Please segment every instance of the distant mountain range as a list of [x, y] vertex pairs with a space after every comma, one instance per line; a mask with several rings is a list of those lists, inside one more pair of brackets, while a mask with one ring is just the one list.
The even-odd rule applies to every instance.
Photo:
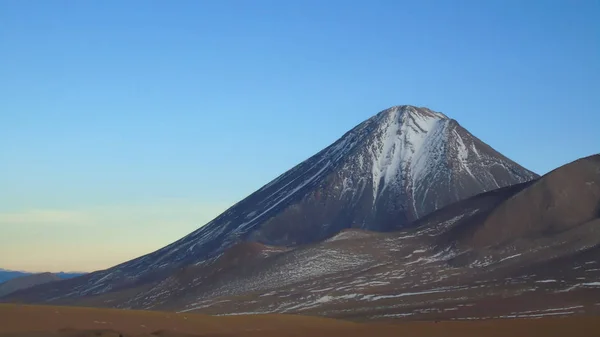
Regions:
[[7, 270], [3, 269], [0, 269], [0, 283], [15, 278], [25, 276], [31, 274], [24, 272]]
[[38, 285], [50, 282], [62, 280], [57, 275], [50, 273], [41, 273], [39, 274], [35, 274], [27, 275], [11, 279], [4, 282], [0, 284], [0, 297], [10, 294], [16, 291], [26, 289]]
[[47, 272], [43, 273], [31, 273], [19, 271], [13, 271], [2, 269], [0, 269], [0, 297], [8, 295], [16, 291], [22, 290], [46, 283], [74, 278], [80, 276], [85, 275], [85, 273], [67, 273], [63, 272], [55, 273], [51, 273]]
[[[17, 278], [30, 275], [37, 274], [37, 273], [26, 272], [20, 271], [15, 271], [3, 269], [0, 268], [0, 284], [11, 279]], [[75, 272], [71, 273], [60, 272], [58, 273], [52, 273], [60, 279], [67, 279], [79, 276], [86, 274], [84, 273], [79, 273]]]
[[294, 313], [363, 319], [409, 318], [414, 319], [508, 317], [536, 317], [600, 312], [600, 194], [600, 155], [583, 158], [540, 177], [497, 152], [442, 113], [411, 106], [396, 106], [381, 112], [351, 130], [333, 144], [275, 179], [196, 231], [165, 248], [117, 266], [70, 280], [39, 285], [2, 297], [2, 301], [204, 312], [209, 314]]

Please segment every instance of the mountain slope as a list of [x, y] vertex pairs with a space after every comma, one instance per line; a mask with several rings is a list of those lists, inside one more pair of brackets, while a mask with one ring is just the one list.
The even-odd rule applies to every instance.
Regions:
[[[559, 316], [600, 312], [600, 168], [600, 155], [579, 159], [536, 180], [491, 191], [457, 202], [420, 219], [411, 228], [385, 233], [348, 229], [322, 242], [290, 248], [267, 246], [249, 241], [236, 245], [219, 257], [198, 265], [186, 267], [159, 282], [83, 298], [60, 298], [54, 303], [129, 308], [194, 311], [210, 314], [271, 313], [296, 313], [358, 319], [462, 319]], [[24, 301], [36, 299], [51, 288], [43, 285], [34, 292], [22, 292], [6, 299]]]
[[104, 271], [95, 273], [62, 285], [68, 290], [53, 289], [42, 296], [46, 299], [60, 299], [101, 294], [145, 285], [149, 287], [158, 284], [178, 268], [203, 263], [218, 256], [235, 244], [246, 241], [256, 242], [270, 246], [292, 247], [321, 241], [347, 228], [386, 231], [405, 227], [413, 221], [449, 204], [482, 192], [535, 179], [537, 175], [523, 168], [497, 152], [464, 129], [455, 121], [440, 113], [424, 108], [409, 106], [397, 106], [383, 111], [355, 127], [333, 144], [285, 173], [235, 205], [209, 223], [178, 241], [155, 252]]
[[61, 303], [128, 308], [160, 309], [201, 312], [211, 314], [262, 313], [297, 313], [349, 318], [473, 319], [488, 317], [536, 317], [600, 312], [600, 155], [579, 160], [558, 169], [537, 180], [484, 193], [443, 208], [416, 222], [416, 227], [394, 232], [379, 233], [354, 229], [346, 230], [323, 242], [292, 248], [276, 248], [248, 242], [233, 247], [220, 257], [203, 264], [188, 267], [152, 286], [135, 288], [82, 299], [73, 299]]

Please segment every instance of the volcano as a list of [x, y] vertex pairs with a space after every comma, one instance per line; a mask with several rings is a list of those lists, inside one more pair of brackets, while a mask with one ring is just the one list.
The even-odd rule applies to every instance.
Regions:
[[63, 300], [113, 292], [138, 286], [158, 284], [182, 268], [206, 263], [220, 256], [228, 249], [240, 243], [254, 243], [260, 246], [291, 247], [319, 242], [332, 237], [344, 230], [351, 229], [385, 232], [409, 228], [414, 222], [448, 205], [484, 192], [538, 179], [538, 175], [522, 167], [498, 152], [470, 133], [457, 122], [443, 114], [426, 108], [403, 105], [384, 110], [353, 128], [334, 143], [275, 179], [236, 204], [207, 224], [179, 240], [157, 251], [106, 270], [63, 282], [58, 286], [46, 289], [36, 300], [48, 301]]

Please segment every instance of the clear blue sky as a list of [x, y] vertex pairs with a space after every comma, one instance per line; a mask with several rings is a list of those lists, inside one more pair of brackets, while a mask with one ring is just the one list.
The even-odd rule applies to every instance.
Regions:
[[425, 1], [252, 0], [242, 1], [26, 1], [8, 0], [0, 2], [0, 267], [33, 270], [90, 270], [106, 267], [154, 250], [194, 230], [235, 202], [329, 144], [358, 123], [385, 108], [402, 103], [423, 106], [446, 113], [496, 149], [539, 174], [600, 149], [600, 1], [445, 0]]

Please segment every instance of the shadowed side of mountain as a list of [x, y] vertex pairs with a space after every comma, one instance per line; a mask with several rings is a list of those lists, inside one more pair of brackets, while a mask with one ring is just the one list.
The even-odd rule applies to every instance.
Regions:
[[[454, 203], [432, 213], [414, 222], [412, 226], [414, 231], [418, 231], [425, 230], [429, 232], [433, 232], [437, 230], [438, 234], [442, 232], [448, 232], [451, 228], [456, 228], [460, 231], [468, 227], [464, 222], [474, 223], [478, 222], [475, 220], [484, 218], [499, 205], [512, 196], [529, 187], [537, 181], [536, 179], [530, 181], [501, 188], [482, 193], [466, 199]], [[450, 238], [443, 238], [443, 240], [450, 240]], [[398, 230], [402, 229], [399, 226]]]
[[566, 232], [600, 217], [600, 154], [581, 159], [550, 172], [532, 185], [506, 201], [494, 210], [482, 226], [474, 234], [468, 245], [475, 247], [482, 247], [505, 244], [518, 239], [550, 236]]
[[[511, 250], [515, 254], [532, 255], [526, 254], [563, 243], [569, 242], [575, 244], [568, 250], [581, 249], [595, 245], [600, 238], [596, 232], [597, 228], [591, 224], [600, 217], [600, 154], [580, 159], [554, 170], [535, 181], [484, 194], [451, 206], [431, 215], [433, 223], [441, 218], [455, 216], [460, 217], [439, 236], [438, 241], [440, 246], [449, 244], [457, 251], [469, 252], [462, 256], [464, 264], [479, 259]], [[487, 206], [480, 203], [487, 196], [492, 196], [492, 201]], [[461, 207], [466, 214], [472, 211], [472, 215], [461, 215]], [[567, 253], [567, 246], [563, 246], [562, 254]], [[493, 198], [494, 193], [501, 198]], [[543, 253], [536, 258], [544, 258]]]

